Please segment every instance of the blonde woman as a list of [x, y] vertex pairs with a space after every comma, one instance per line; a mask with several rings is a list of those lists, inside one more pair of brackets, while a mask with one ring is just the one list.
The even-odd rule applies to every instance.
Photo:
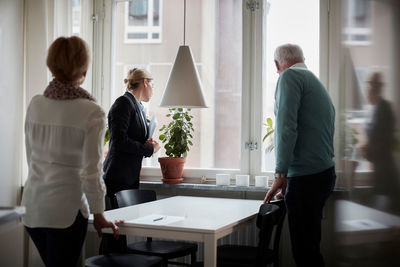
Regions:
[[96, 104], [94, 98], [86, 91], [79, 86], [85, 78], [89, 63], [89, 52], [84, 41], [78, 37], [60, 37], [52, 43], [48, 51], [47, 64], [54, 78], [45, 90], [43, 95], [37, 95], [31, 100], [26, 115], [25, 128], [27, 160], [29, 169], [28, 178], [23, 191], [22, 203], [26, 208], [26, 214], [22, 221], [36, 246], [46, 266], [76, 266], [86, 233], [89, 213], [94, 213], [94, 225], [100, 237], [102, 228], [111, 227], [115, 237], [118, 237], [118, 225], [122, 221], [112, 222], [106, 220], [103, 213], [105, 188], [101, 175], [103, 138], [104, 138], [105, 115], [101, 107]]
[[143, 157], [149, 157], [158, 151], [160, 147], [158, 143], [152, 139], [148, 138], [149, 131], [142, 103], [150, 100], [153, 93], [153, 79], [149, 72], [143, 69], [136, 68], [129, 71], [127, 78], [124, 80], [127, 90], [124, 95], [118, 98], [112, 106], [108, 115], [108, 121], [110, 136], [109, 151], [104, 163], [104, 178], [107, 189], [107, 196], [112, 199], [116, 192], [127, 189], [135, 189], [139, 188], [139, 178]]

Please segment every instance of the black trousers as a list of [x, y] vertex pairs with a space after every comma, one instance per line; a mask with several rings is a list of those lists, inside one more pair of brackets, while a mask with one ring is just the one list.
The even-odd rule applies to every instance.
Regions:
[[70, 227], [64, 228], [35, 228], [25, 227], [37, 248], [42, 259], [46, 267], [72, 267], [76, 266], [80, 255], [87, 231], [88, 221], [79, 211], [74, 222]]
[[333, 190], [335, 184], [336, 176], [334, 166], [320, 173], [303, 176], [291, 177], [287, 179], [288, 183], [285, 195], [285, 200], [287, 211], [292, 250], [295, 262], [298, 267], [309, 266], [316, 266], [314, 267], [324, 266], [323, 256], [320, 252], [321, 228], [321, 223], [323, 208], [327, 199]]

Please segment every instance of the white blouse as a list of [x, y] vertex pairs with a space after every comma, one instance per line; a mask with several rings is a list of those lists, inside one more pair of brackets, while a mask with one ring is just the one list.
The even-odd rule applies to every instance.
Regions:
[[98, 104], [85, 99], [63, 100], [53, 100], [37, 94], [32, 100], [27, 111], [25, 125], [25, 136], [27, 159], [29, 171], [22, 198], [22, 205], [26, 207], [26, 214], [23, 218], [23, 224], [30, 227], [66, 228], [74, 222], [79, 210], [87, 218], [89, 214], [89, 206], [91, 213], [100, 213], [104, 211], [104, 202], [105, 188], [102, 175], [103, 142], [105, 126], [105, 113]]

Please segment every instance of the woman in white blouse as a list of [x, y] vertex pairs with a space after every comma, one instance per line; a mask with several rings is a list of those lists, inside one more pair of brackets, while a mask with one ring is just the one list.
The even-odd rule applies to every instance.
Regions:
[[102, 228], [109, 227], [113, 229], [114, 237], [118, 237], [118, 225], [121, 221], [113, 222], [107, 221], [103, 215], [105, 188], [102, 176], [102, 162], [105, 119], [105, 113], [90, 94], [80, 87], [85, 78], [89, 62], [89, 52], [84, 41], [76, 36], [68, 38], [61, 37], [54, 41], [48, 50], [47, 65], [54, 77], [42, 95], [37, 95], [31, 100], [26, 114], [25, 129], [27, 160], [29, 169], [28, 178], [23, 191], [22, 203], [26, 208], [26, 214], [22, 221], [36, 246], [46, 266], [76, 266], [86, 234], [89, 213], [94, 213], [94, 225], [100, 237]]

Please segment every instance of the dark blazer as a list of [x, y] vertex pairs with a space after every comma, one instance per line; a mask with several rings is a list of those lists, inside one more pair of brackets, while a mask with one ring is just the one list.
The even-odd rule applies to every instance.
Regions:
[[147, 139], [145, 132], [145, 126], [149, 132], [147, 123], [144, 124], [140, 113], [141, 111], [132, 93], [126, 92], [123, 96], [119, 97], [112, 106], [108, 115], [108, 123], [110, 136], [109, 151], [104, 163], [104, 178], [107, 189], [107, 195], [111, 197], [116, 192], [127, 189], [137, 189], [139, 186], [139, 177], [141, 169], [143, 156], [150, 157], [153, 153], [153, 146], [144, 144]]

